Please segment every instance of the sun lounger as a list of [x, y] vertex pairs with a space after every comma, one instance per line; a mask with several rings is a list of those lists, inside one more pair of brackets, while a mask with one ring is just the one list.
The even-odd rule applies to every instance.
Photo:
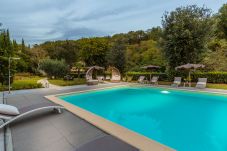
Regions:
[[121, 78], [121, 76], [119, 75], [112, 75], [111, 80], [111, 82], [120, 82]]
[[97, 78], [98, 82], [103, 83], [104, 81], [104, 76], [97, 76]]
[[35, 112], [41, 111], [44, 110], [53, 110], [57, 112], [57, 113], [61, 113], [64, 108], [64, 107], [51, 103], [39, 103], [41, 104], [37, 104], [25, 107], [18, 109], [15, 107], [10, 105], [0, 104], [0, 119], [7, 121], [1, 125], [0, 124], [0, 129], [1, 129], [13, 122], [17, 120]]
[[142, 84], [146, 82], [145, 77], [146, 76], [140, 76], [138, 80], [139, 81], [137, 82]]
[[139, 151], [139, 150], [124, 142], [117, 139], [112, 136], [108, 135], [96, 139], [84, 144], [76, 149], [75, 151]]
[[172, 85], [170, 86], [178, 87], [181, 83], [181, 77], [175, 77]]
[[105, 80], [110, 80], [111, 79], [109, 75], [108, 74], [105, 78]]
[[198, 81], [196, 85], [196, 88], [206, 88], [207, 80], [207, 78], [198, 78]]
[[87, 85], [96, 85], [100, 82], [98, 80], [87, 80]]
[[158, 81], [159, 77], [157, 76], [153, 76], [150, 82], [152, 83], [150, 84], [158, 84]]
[[98, 79], [92, 79], [92, 76], [88, 76], [87, 75], [86, 80], [87, 85], [96, 85], [100, 82], [99, 81]]

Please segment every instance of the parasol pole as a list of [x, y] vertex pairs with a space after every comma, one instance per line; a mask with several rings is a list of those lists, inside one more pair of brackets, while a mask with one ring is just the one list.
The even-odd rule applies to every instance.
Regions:
[[191, 87], [191, 72], [190, 74], [191, 70], [189, 70], [189, 87]]

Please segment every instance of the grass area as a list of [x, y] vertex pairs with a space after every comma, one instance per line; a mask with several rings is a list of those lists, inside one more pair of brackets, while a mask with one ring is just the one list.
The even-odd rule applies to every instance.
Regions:
[[[32, 76], [15, 76], [14, 79], [13, 83], [11, 85], [11, 90], [16, 90], [27, 89], [42, 88], [42, 85], [37, 83], [37, 81], [43, 78], [44, 77]], [[2, 91], [3, 90], [3, 86], [0, 86], [0, 90]], [[8, 86], [5, 86], [5, 90], [8, 89]]]
[[213, 84], [209, 83], [208, 85], [207, 83], [207, 88], [218, 89], [223, 89], [227, 90], [227, 84]]
[[79, 78], [81, 79], [75, 79], [71, 81], [67, 81], [62, 79], [49, 79], [48, 81], [52, 84], [60, 86], [64, 86], [79, 85], [87, 83], [85, 82], [87, 81], [83, 78]]
[[44, 77], [33, 76], [23, 77], [17, 77], [17, 75], [14, 79], [14, 81], [12, 85], [12, 90], [27, 89], [42, 88], [42, 85], [39, 83], [36, 82]]

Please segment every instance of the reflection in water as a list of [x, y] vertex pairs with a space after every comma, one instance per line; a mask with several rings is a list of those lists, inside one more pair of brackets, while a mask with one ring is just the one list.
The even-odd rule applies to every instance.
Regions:
[[160, 92], [164, 94], [169, 94], [171, 92], [164, 90]]

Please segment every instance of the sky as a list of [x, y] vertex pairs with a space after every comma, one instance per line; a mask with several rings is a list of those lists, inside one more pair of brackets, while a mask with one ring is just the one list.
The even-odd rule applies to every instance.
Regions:
[[199, 6], [205, 6], [212, 9], [215, 14], [223, 4], [227, 2], [226, 0], [151, 0], [1, 0], [0, 7], [0, 21], [3, 25], [2, 27], [10, 30], [11, 37], [19, 42], [24, 38], [25, 42], [29, 44], [41, 43], [47, 41], [71, 39], [78, 39], [84, 37], [106, 36], [118, 33], [125, 33], [133, 30], [145, 30], [157, 26], [161, 26], [161, 18], [165, 11], [171, 11], [180, 6], [192, 5], [195, 4]]

